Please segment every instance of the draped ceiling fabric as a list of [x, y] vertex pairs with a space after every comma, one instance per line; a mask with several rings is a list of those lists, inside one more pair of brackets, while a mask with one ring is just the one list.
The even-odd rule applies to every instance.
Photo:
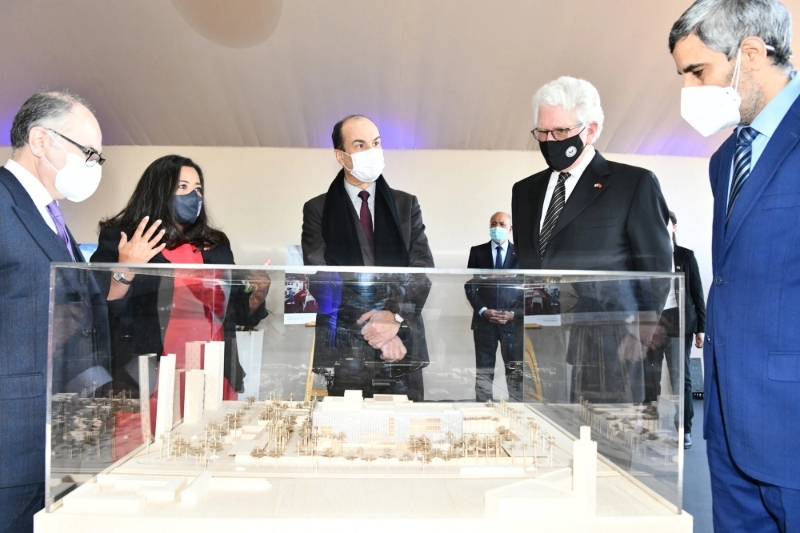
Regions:
[[[346, 114], [367, 114], [379, 125], [387, 149], [532, 150], [530, 97], [540, 85], [563, 74], [586, 78], [599, 89], [607, 119], [597, 147], [615, 153], [708, 156], [727, 134], [704, 139], [679, 118], [681, 81], [666, 47], [670, 26], [691, 3], [687, 0], [25, 0], [1, 0], [0, 29], [5, 49], [0, 58], [0, 142], [8, 145], [8, 130], [15, 112], [28, 95], [43, 87], [69, 87], [84, 96], [97, 110], [106, 145], [329, 147], [331, 126]], [[800, 14], [800, 0], [785, 0], [791, 13]]]

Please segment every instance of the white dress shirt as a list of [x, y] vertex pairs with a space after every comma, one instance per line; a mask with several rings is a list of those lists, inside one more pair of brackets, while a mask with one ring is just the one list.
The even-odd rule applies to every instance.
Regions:
[[10, 159], [5, 163], [5, 168], [11, 172], [17, 179], [32, 199], [36, 207], [49, 227], [57, 234], [57, 229], [54, 221], [46, 207], [54, 200], [43, 184], [37, 178], [21, 165]]
[[[589, 145], [584, 149], [583, 158], [576, 167], [569, 171], [570, 177], [564, 182], [565, 188], [565, 203], [566, 203], [584, 171], [595, 156], [596, 152], [593, 146]], [[552, 171], [544, 199], [540, 223], [540, 228], [543, 226], [552, 197], [559, 177], [560, 171]]]
[[[670, 288], [664, 308], [664, 310], [668, 309], [677, 308], [678, 306], [676, 291], [679, 281], [673, 278], [670, 284]], [[672, 244], [672, 273], [676, 272], [674, 256], [674, 244]]]
[[[345, 184], [345, 189], [350, 197], [357, 214], [360, 215], [362, 199], [357, 195], [363, 190], [349, 183], [345, 179], [344, 186]], [[368, 206], [371, 216], [374, 229], [374, 218], [375, 196], [376, 186], [374, 182], [365, 190], [369, 193], [368, 202]]]

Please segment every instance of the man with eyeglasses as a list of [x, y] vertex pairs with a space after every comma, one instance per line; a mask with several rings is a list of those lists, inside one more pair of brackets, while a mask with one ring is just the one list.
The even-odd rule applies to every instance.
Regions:
[[[597, 90], [587, 81], [565, 76], [548, 83], [539, 89], [533, 97], [534, 127], [532, 132], [549, 167], [515, 184], [512, 195], [512, 215], [515, 222], [516, 245], [520, 268], [533, 269], [670, 272], [672, 268], [670, 239], [667, 230], [668, 210], [655, 175], [647, 170], [606, 160], [593, 146], [602, 131], [604, 116]], [[571, 341], [566, 362], [573, 365], [571, 399], [576, 400], [581, 396], [592, 402], [643, 401], [642, 345], [623, 363], [621, 354], [612, 353], [618, 346], [592, 346]], [[643, 309], [654, 310], [665, 289], [659, 286], [657, 298], [652, 287], [622, 281], [573, 286], [577, 296], [574, 312], [608, 314], [616, 304], [616, 310], [638, 314]], [[606, 332], [613, 337], [618, 334], [627, 336], [630, 329], [621, 324]], [[650, 340], [648, 334], [637, 331], [634, 335], [645, 347]], [[563, 361], [552, 362], [561, 372], [563, 383], [567, 379]], [[554, 392], [556, 400], [565, 400], [566, 391]], [[609, 340], [594, 336], [595, 341], [601, 343]]]
[[[15, 117], [10, 134], [13, 155], [0, 171], [0, 324], [0, 453], [0, 532], [33, 531], [33, 514], [42, 508], [44, 500], [47, 360], [51, 262], [82, 262], [77, 243], [67, 227], [58, 202], [64, 199], [79, 202], [89, 197], [99, 185], [103, 160], [101, 156], [102, 138], [98, 122], [84, 101], [77, 95], [64, 91], [50, 91], [34, 94], [22, 106]], [[53, 338], [54, 365], [52, 370], [54, 383], [63, 383], [88, 368], [102, 367], [101, 358], [108, 341], [103, 325], [108, 321], [100, 293], [82, 288], [92, 286], [92, 279], [74, 272], [58, 275], [52, 319], [63, 325]]]

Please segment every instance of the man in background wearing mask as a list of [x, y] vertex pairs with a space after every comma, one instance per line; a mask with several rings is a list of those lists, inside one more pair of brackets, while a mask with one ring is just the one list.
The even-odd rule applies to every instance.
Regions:
[[[493, 399], [492, 392], [498, 342], [504, 363], [508, 396], [511, 401], [522, 401], [521, 385], [522, 379], [520, 366], [522, 359], [524, 320], [524, 292], [515, 274], [508, 275], [476, 276], [465, 284], [466, 295], [474, 311], [471, 325], [475, 344], [476, 366], [476, 401], [483, 402]], [[519, 265], [514, 245], [508, 238], [512, 230], [511, 216], [499, 211], [491, 217], [489, 232], [491, 241], [471, 248], [467, 268], [504, 270], [517, 269]]]
[[[14, 119], [10, 135], [13, 150], [11, 158], [0, 171], [0, 299], [0, 451], [0, 531], [17, 533], [33, 530], [33, 514], [42, 508], [44, 502], [49, 292], [51, 262], [83, 262], [78, 244], [67, 228], [58, 204], [59, 200], [83, 201], [95, 191], [101, 178], [102, 136], [97, 120], [80, 97], [69, 92], [53, 91], [36, 93], [24, 103]], [[55, 294], [54, 321], [62, 325], [53, 340], [53, 381], [60, 386], [69, 376], [64, 373], [87, 361], [93, 366], [93, 353], [97, 346], [107, 346], [108, 336], [94, 326], [107, 320], [101, 295], [80, 292], [84, 286], [77, 272], [62, 274]], [[63, 293], [67, 287], [77, 292]]]
[[[347, 389], [361, 389], [366, 398], [378, 393], [405, 394], [417, 402], [423, 398], [422, 367], [429, 363], [421, 312], [430, 289], [430, 281], [421, 274], [371, 274], [321, 273], [312, 280], [310, 289], [319, 304], [316, 329], [315, 366], [325, 369], [330, 394], [340, 395]], [[302, 248], [305, 265], [401, 267], [433, 267], [434, 263], [425, 232], [420, 206], [415, 196], [390, 188], [382, 174], [384, 163], [379, 130], [376, 125], [365, 116], [354, 115], [345, 118], [334, 126], [332, 137], [336, 160], [342, 167], [327, 192], [308, 201], [303, 208]]]
[[[533, 97], [534, 125], [533, 134], [549, 167], [515, 184], [512, 195], [512, 210], [520, 268], [534, 269], [671, 272], [672, 252], [667, 228], [668, 210], [655, 175], [647, 170], [606, 160], [593, 146], [602, 131], [604, 116], [597, 90], [587, 81], [565, 76], [548, 83], [539, 89]], [[647, 334], [633, 326], [621, 324], [597, 326], [606, 336], [576, 330], [581, 324], [574, 325], [566, 362], [573, 365], [570, 400], [576, 401], [581, 396], [592, 402], [643, 401], [643, 349], [651, 341]], [[630, 281], [576, 284], [571, 288], [577, 295], [575, 313], [635, 314], [642, 310], [653, 311], [664, 298], [654, 297], [652, 289]], [[545, 385], [545, 395], [552, 401], [564, 401], [564, 391], [558, 391], [558, 384], [568, 381], [563, 359], [551, 362], [554, 381]], [[624, 354], [617, 354], [619, 346], [613, 338], [636, 338]], [[551, 350], [536, 350], [564, 353], [563, 340], [549, 339], [558, 344]], [[666, 296], [668, 284], [657, 290]], [[538, 365], [548, 364], [541, 357]]]
[[[737, 127], [710, 160], [711, 187], [715, 198], [712, 249], [714, 277], [708, 300], [704, 355], [705, 375], [704, 429], [712, 485], [714, 530], [732, 532], [784, 532], [800, 530], [800, 457], [796, 451], [800, 424], [797, 406], [800, 388], [800, 235], [796, 230], [800, 207], [800, 80], [791, 66], [791, 18], [784, 5], [774, 0], [704, 0], [695, 2], [672, 27], [668, 45], [684, 85], [681, 96], [683, 117], [703, 135]], [[759, 298], [751, 297], [757, 285]]]

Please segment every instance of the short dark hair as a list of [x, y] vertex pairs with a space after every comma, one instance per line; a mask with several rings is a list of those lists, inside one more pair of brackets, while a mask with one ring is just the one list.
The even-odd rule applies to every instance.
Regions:
[[357, 114], [353, 114], [346, 117], [335, 124], [333, 129], [332, 136], [333, 147], [338, 150], [344, 151], [344, 141], [341, 130], [346, 122], [352, 119], [359, 118], [367, 118], [366, 116]]
[[709, 49], [725, 54], [729, 61], [734, 58], [743, 40], [750, 36], [760, 37], [766, 44], [775, 49], [767, 51], [774, 65], [787, 71], [791, 70], [791, 17], [785, 6], [777, 0], [696, 0], [673, 25], [669, 37], [669, 51], [673, 54], [676, 44], [694, 32]]
[[204, 178], [201, 168], [189, 158], [177, 155], [167, 155], [156, 160], [147, 167], [140, 179], [128, 203], [119, 214], [99, 222], [100, 229], [119, 228], [126, 230], [137, 227], [145, 216], [149, 216], [151, 223], [161, 219], [161, 229], [166, 230], [163, 239], [169, 250], [182, 244], [189, 243], [199, 248], [212, 247], [229, 242], [224, 233], [211, 227], [207, 213], [207, 203], [204, 197], [201, 211], [195, 223], [188, 227], [180, 229], [175, 214], [173, 198], [178, 188], [181, 169], [185, 167], [195, 168], [199, 176], [201, 184], [204, 188]]
[[53, 126], [59, 123], [72, 109], [75, 104], [80, 104], [91, 110], [87, 102], [77, 94], [65, 89], [47, 90], [38, 92], [27, 99], [15, 116], [10, 133], [10, 139], [13, 150], [21, 149], [27, 143], [31, 129], [38, 126], [48, 125]]

